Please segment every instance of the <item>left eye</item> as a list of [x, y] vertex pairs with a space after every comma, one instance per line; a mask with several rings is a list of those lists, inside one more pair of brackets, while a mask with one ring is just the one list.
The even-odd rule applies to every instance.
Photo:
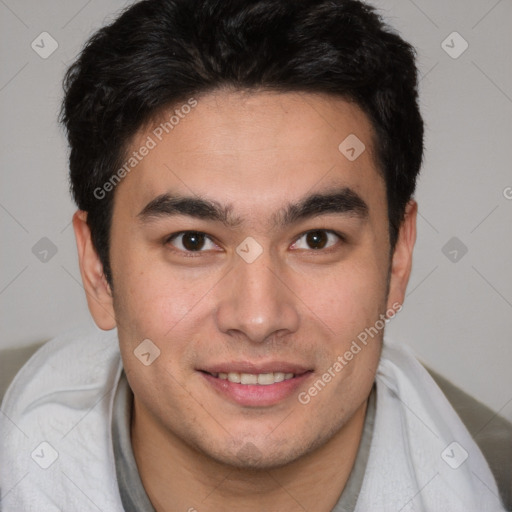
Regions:
[[304, 233], [296, 240], [292, 246], [293, 249], [317, 250], [328, 248], [336, 244], [337, 241], [341, 240], [340, 236], [333, 232], [325, 230], [315, 230]]
[[169, 243], [180, 250], [190, 252], [201, 252], [204, 250], [210, 250], [215, 249], [216, 246], [210, 238], [205, 233], [193, 231], [189, 231], [185, 232], [182, 232], [172, 235], [167, 239], [167, 243]]

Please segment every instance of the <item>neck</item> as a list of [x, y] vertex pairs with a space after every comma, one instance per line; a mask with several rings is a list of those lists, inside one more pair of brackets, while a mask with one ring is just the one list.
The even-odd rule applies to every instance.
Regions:
[[223, 464], [187, 444], [159, 425], [135, 398], [131, 433], [132, 445], [140, 476], [147, 494], [157, 512], [186, 511], [213, 512], [240, 509], [247, 512], [278, 510], [282, 512], [291, 512], [309, 510], [328, 512], [335, 506], [345, 486], [354, 463], [361, 438], [367, 404], [366, 400], [349, 420], [328, 442], [286, 466], [268, 470], [245, 470]]

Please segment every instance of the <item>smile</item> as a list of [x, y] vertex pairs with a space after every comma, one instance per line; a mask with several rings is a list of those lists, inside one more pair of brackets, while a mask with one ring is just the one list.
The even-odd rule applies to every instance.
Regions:
[[277, 371], [273, 372], [267, 371], [260, 373], [252, 373], [232, 371], [228, 372], [218, 372], [200, 371], [206, 382], [207, 387], [219, 398], [244, 407], [267, 407], [276, 405], [297, 394], [304, 382], [314, 374], [312, 370], [298, 370], [299, 373]]
[[256, 373], [242, 373], [234, 372], [224, 373], [220, 372], [211, 374], [214, 377], [234, 383], [245, 385], [270, 385], [294, 378], [296, 374], [290, 373], [277, 372], [254, 374]]

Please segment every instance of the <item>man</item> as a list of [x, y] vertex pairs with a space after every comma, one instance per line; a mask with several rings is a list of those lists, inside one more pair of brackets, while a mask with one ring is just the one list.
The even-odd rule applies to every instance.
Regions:
[[45, 345], [17, 376], [3, 402], [2, 476], [3, 510], [220, 511], [236, 508], [248, 511], [463, 511], [504, 510], [487, 463], [452, 408], [424, 369], [404, 349], [382, 340], [385, 325], [400, 311], [411, 268], [417, 206], [412, 197], [422, 158], [423, 126], [417, 103], [417, 78], [413, 49], [383, 23], [370, 7], [352, 0], [278, 1], [150, 0], [133, 5], [116, 21], [93, 36], [67, 75], [62, 116], [69, 137], [71, 186], [79, 209], [73, 219], [83, 283], [91, 313], [102, 333], [67, 334]]

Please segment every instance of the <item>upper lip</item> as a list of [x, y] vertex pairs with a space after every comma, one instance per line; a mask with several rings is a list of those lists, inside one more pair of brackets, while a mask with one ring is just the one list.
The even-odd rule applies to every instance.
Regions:
[[198, 369], [201, 371], [214, 374], [219, 373], [239, 373], [258, 374], [282, 372], [283, 373], [291, 373], [298, 375], [305, 373], [312, 370], [311, 368], [298, 364], [280, 361], [271, 361], [263, 363], [254, 363], [247, 361], [246, 361], [212, 364]]

